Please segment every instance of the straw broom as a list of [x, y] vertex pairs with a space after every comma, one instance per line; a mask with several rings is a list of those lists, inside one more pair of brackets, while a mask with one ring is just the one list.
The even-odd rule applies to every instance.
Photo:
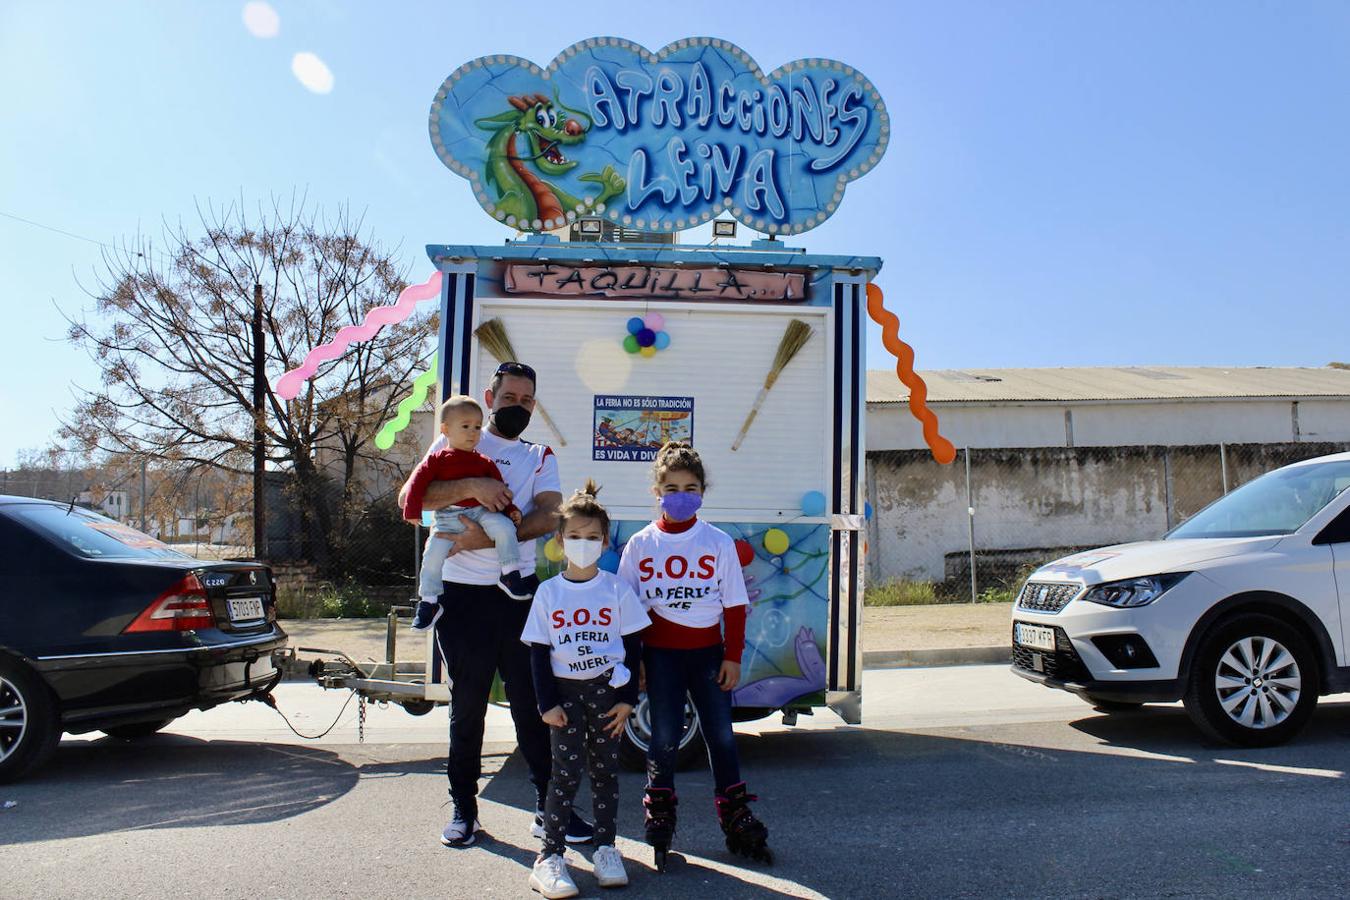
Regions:
[[773, 387], [782, 371], [808, 341], [813, 333], [812, 328], [801, 320], [791, 319], [784, 335], [780, 341], [772, 367], [752, 407], [731, 447], [732, 451], [737, 451], [748, 432], [768, 393]]
[[[483, 347], [500, 363], [519, 361], [519, 357], [512, 345], [501, 318], [492, 318], [480, 324], [474, 333]], [[536, 400], [535, 410], [554, 433], [560, 446], [566, 446], [567, 442], [550, 416], [541, 403]]]

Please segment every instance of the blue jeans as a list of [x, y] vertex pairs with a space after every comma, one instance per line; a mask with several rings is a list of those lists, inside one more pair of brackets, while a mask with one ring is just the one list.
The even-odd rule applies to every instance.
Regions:
[[718, 646], [689, 650], [679, 650], [644, 647], [643, 654], [652, 733], [648, 754], [649, 787], [673, 789], [680, 737], [683, 729], [686, 695], [691, 700], [698, 715], [717, 791], [721, 792], [740, 781], [739, 762], [732, 725], [732, 695], [718, 686], [717, 679], [723, 658], [723, 646]]
[[459, 518], [462, 515], [478, 523], [494, 543], [497, 555], [504, 571], [514, 571], [521, 560], [515, 524], [504, 514], [491, 512], [480, 506], [470, 507], [451, 506], [435, 511], [435, 523], [425, 546], [419, 576], [419, 596], [425, 599], [438, 597], [442, 590], [443, 567], [453, 545], [450, 539], [436, 536], [440, 533], [458, 534], [466, 528]]

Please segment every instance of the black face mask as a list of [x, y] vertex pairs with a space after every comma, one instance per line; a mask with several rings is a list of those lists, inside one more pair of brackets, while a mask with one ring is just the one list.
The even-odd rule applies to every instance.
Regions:
[[515, 405], [501, 408], [493, 411], [491, 418], [491, 428], [501, 436], [509, 440], [516, 439], [527, 427], [531, 418], [531, 412], [521, 405]]

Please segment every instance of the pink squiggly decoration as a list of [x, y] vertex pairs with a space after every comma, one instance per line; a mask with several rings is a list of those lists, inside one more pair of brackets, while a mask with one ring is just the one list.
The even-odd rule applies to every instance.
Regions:
[[443, 274], [438, 270], [425, 283], [407, 286], [399, 295], [395, 303], [370, 310], [361, 324], [345, 326], [339, 330], [333, 340], [310, 350], [302, 365], [286, 372], [277, 380], [274, 390], [279, 397], [289, 401], [297, 396], [306, 381], [315, 375], [321, 363], [338, 358], [350, 344], [371, 339], [383, 326], [400, 323], [412, 314], [417, 304], [439, 296]]

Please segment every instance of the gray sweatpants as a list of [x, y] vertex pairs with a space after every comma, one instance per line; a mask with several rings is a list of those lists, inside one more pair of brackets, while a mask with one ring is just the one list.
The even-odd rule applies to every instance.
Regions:
[[425, 546], [419, 576], [419, 597], [432, 600], [442, 593], [443, 566], [453, 545], [447, 537], [436, 537], [438, 533], [457, 534], [465, 530], [461, 515], [478, 523], [494, 543], [497, 555], [504, 572], [515, 570], [521, 560], [515, 525], [507, 515], [488, 511], [481, 506], [469, 507], [450, 506], [435, 511], [435, 523]]
[[544, 815], [543, 856], [560, 855], [564, 851], [565, 829], [570, 820], [573, 803], [580, 784], [583, 769], [588, 763], [594, 803], [594, 846], [614, 845], [618, 800], [618, 751], [621, 738], [611, 738], [602, 729], [611, 721], [602, 717], [618, 702], [618, 690], [609, 685], [609, 672], [595, 678], [580, 680], [557, 678], [562, 708], [567, 717], [567, 726], [549, 728], [552, 751], [552, 768]]

